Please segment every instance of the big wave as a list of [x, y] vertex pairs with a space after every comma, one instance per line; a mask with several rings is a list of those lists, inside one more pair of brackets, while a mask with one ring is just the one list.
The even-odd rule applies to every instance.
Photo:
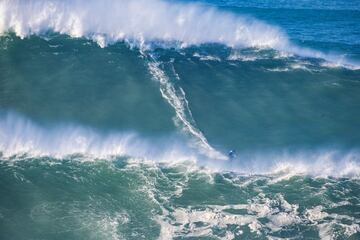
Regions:
[[279, 28], [252, 18], [237, 15], [210, 7], [197, 4], [170, 3], [162, 0], [104, 0], [100, 1], [94, 0], [5, 0], [0, 2], [0, 33], [13, 31], [22, 38], [33, 34], [41, 35], [51, 31], [76, 37], [83, 37], [94, 40], [102, 47], [117, 41], [128, 41], [143, 46], [147, 43], [154, 42], [165, 44], [170, 44], [182, 47], [197, 44], [216, 43], [238, 48], [269, 48], [306, 57], [322, 58], [334, 64], [357, 69], [358, 65], [338, 56], [323, 53], [318, 51], [300, 47], [292, 44], [286, 34]]
[[75, 37], [86, 37], [94, 40], [101, 46], [117, 41], [127, 39], [139, 41], [170, 41], [181, 42], [182, 44], [221, 43], [231, 46], [283, 48], [287, 43], [287, 37], [277, 28], [257, 21], [234, 16], [234, 15], [192, 4], [176, 4], [158, 0], [108, 0], [100, 1], [92, 0], [88, 1], [80, 0], [70, 1], [46, 0], [26, 1], [18, 0], [6, 1], [0, 2], [0, 32], [12, 30], [20, 37], [24, 37], [34, 34], [40, 34], [50, 30]]

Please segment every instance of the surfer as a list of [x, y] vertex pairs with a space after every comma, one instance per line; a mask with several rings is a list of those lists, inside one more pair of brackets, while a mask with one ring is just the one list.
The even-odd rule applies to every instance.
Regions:
[[236, 151], [234, 150], [230, 150], [228, 154], [230, 160], [232, 160], [236, 158]]

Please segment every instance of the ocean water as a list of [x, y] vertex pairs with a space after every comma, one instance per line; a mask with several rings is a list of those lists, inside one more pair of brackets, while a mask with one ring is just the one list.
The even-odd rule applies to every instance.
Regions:
[[[84, 239], [360, 239], [360, 1], [330, 0], [200, 0], [1, 0], [0, 5], [0, 240]], [[227, 156], [230, 150], [237, 151], [234, 159]]]

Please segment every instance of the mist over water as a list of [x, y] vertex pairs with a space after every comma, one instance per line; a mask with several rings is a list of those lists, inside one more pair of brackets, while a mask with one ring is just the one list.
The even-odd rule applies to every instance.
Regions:
[[360, 237], [360, 154], [360, 84], [359, 1], [225, 1], [104, 0], [74, 1], [41, 0], [37, 1], [0, 0], [0, 239], [313, 239], [356, 239]]

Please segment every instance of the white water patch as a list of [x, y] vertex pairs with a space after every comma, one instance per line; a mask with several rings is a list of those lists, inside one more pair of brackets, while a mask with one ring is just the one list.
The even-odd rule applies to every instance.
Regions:
[[[189, 164], [173, 166], [171, 168], [181, 169], [181, 177], [174, 179], [173, 172], [169, 174], [168, 169], [164, 172], [157, 165], [150, 165], [144, 168], [140, 161], [136, 161], [132, 164], [127, 166], [127, 170], [133, 172], [140, 171], [138, 175], [143, 175], [146, 185], [142, 191], [162, 210], [156, 213], [153, 218], [160, 226], [160, 230], [159, 239], [170, 239], [180, 237], [191, 238], [201, 238], [232, 239], [245, 237], [244, 233], [246, 232], [246, 238], [267, 236], [272, 240], [272, 234], [278, 235], [281, 231], [285, 231], [289, 229], [298, 229], [302, 226], [313, 226], [317, 228], [320, 236], [324, 239], [333, 239], [332, 236], [342, 234], [349, 237], [356, 233], [359, 229], [359, 220], [349, 216], [325, 212], [333, 209], [338, 206], [351, 205], [351, 203], [344, 201], [336, 203], [330, 202], [317, 206], [303, 210], [299, 210], [299, 204], [288, 202], [282, 194], [267, 194], [262, 191], [271, 185], [271, 181], [261, 187], [254, 183], [260, 179], [258, 177], [252, 176], [242, 179], [242, 181], [252, 181], [256, 186], [254, 190], [259, 192], [256, 196], [251, 197], [244, 202], [223, 205], [203, 204], [201, 200], [199, 204], [177, 205], [173, 198], [180, 198], [182, 194], [179, 195], [178, 188], [184, 189], [190, 189], [188, 178], [199, 179], [208, 174], [192, 168]], [[165, 182], [169, 191], [160, 191], [154, 183], [158, 181]], [[212, 181], [203, 180], [207, 183], [213, 185]], [[263, 180], [272, 179], [268, 177], [264, 177]], [[241, 186], [242, 190], [249, 186]]]
[[117, 41], [154, 42], [171, 42], [183, 47], [196, 44], [217, 43], [236, 48], [271, 48], [283, 52], [293, 53], [301, 56], [325, 59], [333, 64], [354, 69], [359, 69], [360, 65], [349, 61], [341, 56], [326, 54], [315, 50], [299, 47], [291, 43], [285, 33], [279, 28], [251, 18], [247, 18], [214, 8], [202, 6], [194, 3], [190, 4], [172, 3], [161, 0], [105, 0], [101, 1], [93, 0], [2, 0], [0, 4], [0, 34], [9, 31], [13, 31], [19, 36], [23, 38], [32, 34], [40, 35], [50, 31], [67, 34], [73, 37], [85, 37], [96, 42], [102, 47]]
[[[298, 206], [289, 204], [280, 193], [272, 199], [260, 194], [259, 196], [249, 200], [249, 202], [244, 204], [228, 205], [208, 205], [181, 207], [176, 207], [171, 211], [166, 213], [167, 215], [162, 217], [159, 223], [164, 233], [171, 233], [171, 237], [213, 237], [221, 239], [232, 239], [241, 236], [247, 227], [254, 236], [261, 235], [269, 231], [276, 232], [286, 227], [296, 224], [299, 224], [303, 221], [298, 212]], [[268, 219], [268, 223], [261, 223], [260, 219]], [[220, 236], [217, 230], [221, 230]], [[241, 212], [237, 211], [244, 210]]]
[[199, 205], [177, 206], [171, 205], [166, 207], [172, 211], [165, 210], [157, 219], [161, 227], [161, 231], [159, 239], [166, 239], [180, 237], [205, 237], [220, 239], [231, 239], [244, 237], [244, 232], [250, 231], [250, 235], [245, 236], [248, 238], [266, 236], [270, 239], [275, 239], [270, 235], [277, 234], [284, 230], [291, 229], [298, 229], [302, 226], [315, 226], [321, 239], [338, 239], [333, 236], [345, 236], [349, 237], [357, 233], [360, 229], [359, 220], [346, 215], [332, 214], [327, 213], [326, 210], [331, 210], [334, 206], [321, 205], [301, 211], [299, 211], [299, 205], [295, 204], [291, 204], [284, 198], [282, 194], [266, 195], [260, 191], [258, 196], [248, 199], [247, 203], [220, 205], [209, 205], [203, 204]]
[[[334, 229], [334, 227], [338, 227], [342, 230], [341, 234], [348, 237], [356, 233], [360, 232], [360, 223], [359, 219], [355, 219], [354, 217], [350, 217], [346, 215], [335, 214], [333, 213], [331, 214], [327, 213], [325, 207], [319, 205], [313, 208], [305, 210], [305, 215], [308, 217], [306, 218], [312, 222], [310, 223], [317, 225], [319, 231], [319, 235], [321, 239], [328, 240], [336, 239]], [[348, 220], [346, 221], [351, 223], [345, 224], [343, 220]]]

